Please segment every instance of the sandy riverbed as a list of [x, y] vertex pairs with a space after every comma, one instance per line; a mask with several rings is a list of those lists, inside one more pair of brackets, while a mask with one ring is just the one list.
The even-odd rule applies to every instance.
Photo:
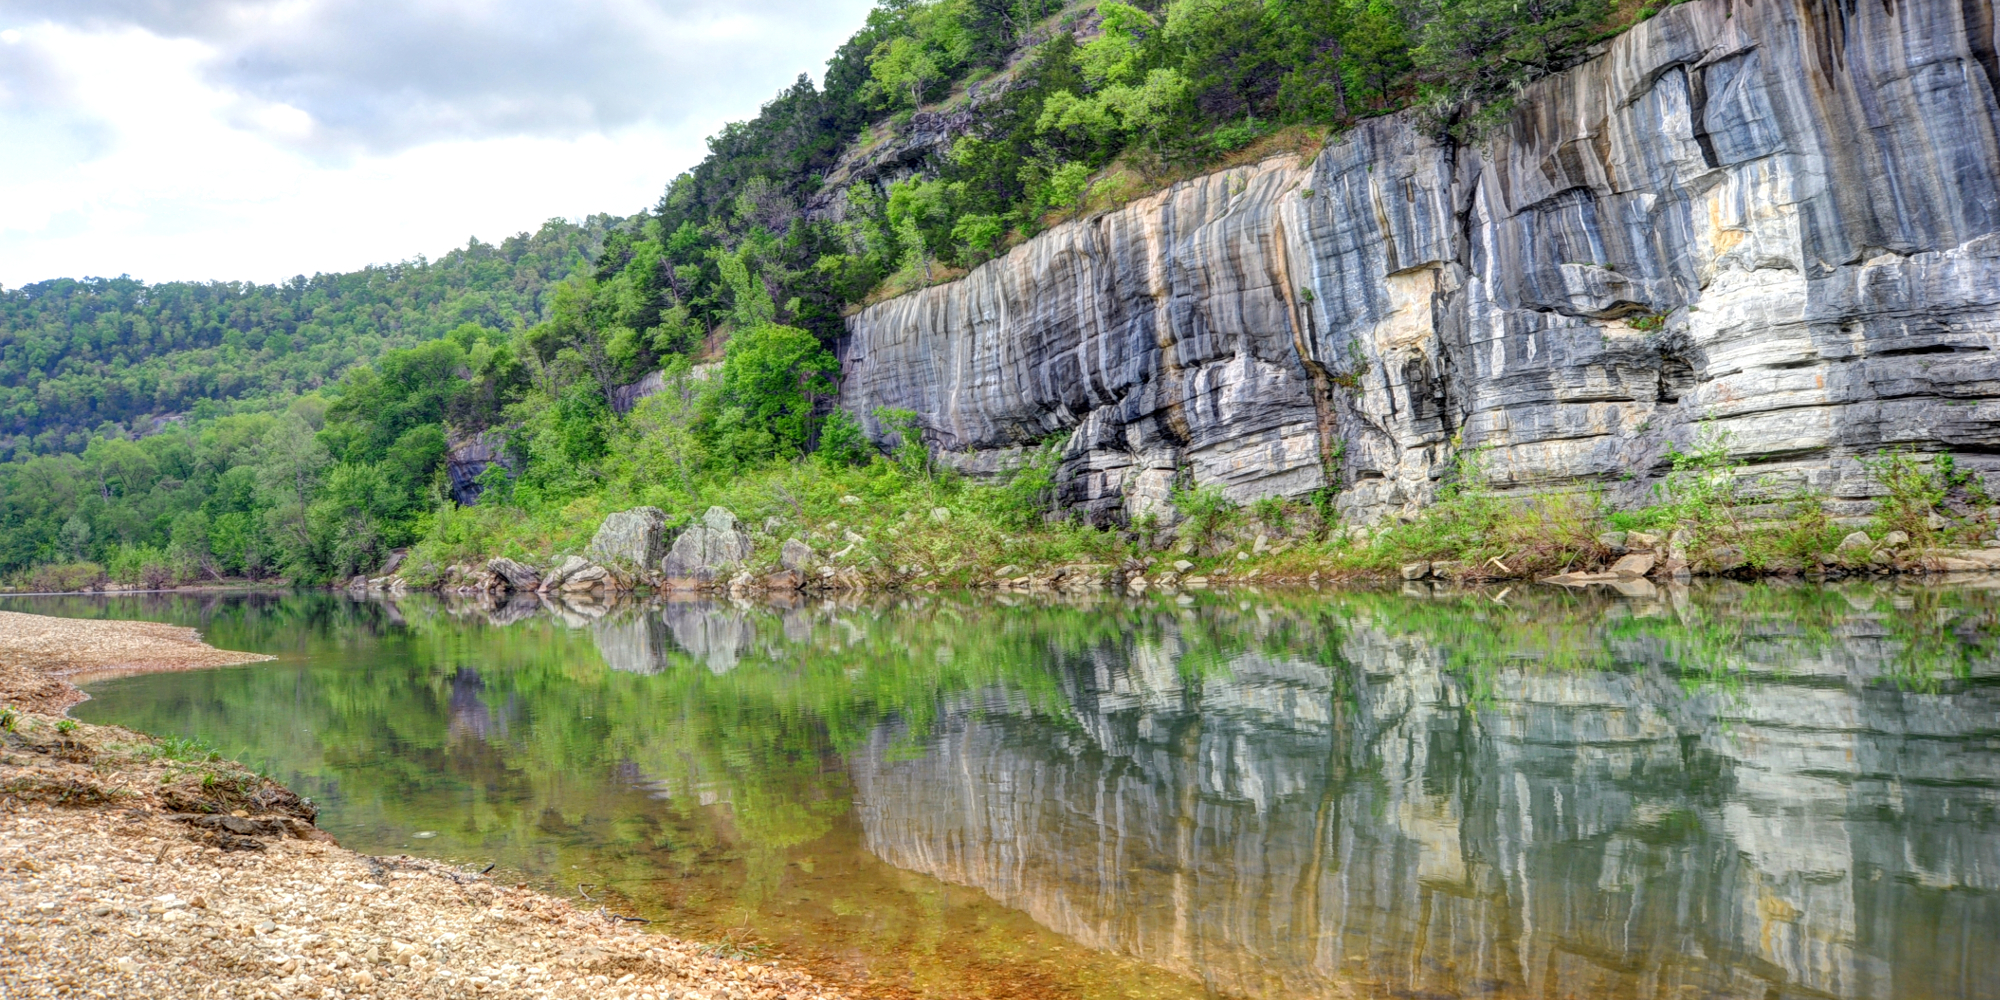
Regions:
[[471, 997], [765, 1000], [846, 996], [797, 970], [727, 958], [702, 945], [645, 932], [635, 923], [440, 863], [407, 858], [370, 858], [340, 847], [312, 825], [314, 808], [288, 791], [216, 755], [120, 729], [79, 724], [56, 715], [80, 697], [66, 678], [106, 671], [191, 669], [267, 658], [208, 648], [190, 630], [136, 622], [74, 621], [0, 612], [0, 707], [0, 770], [0, 998], [79, 997], [136, 998]]

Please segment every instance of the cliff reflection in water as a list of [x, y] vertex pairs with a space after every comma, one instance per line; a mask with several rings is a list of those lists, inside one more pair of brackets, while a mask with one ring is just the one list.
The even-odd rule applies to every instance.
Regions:
[[[1205, 623], [1191, 615], [1153, 637], [1107, 643], [1060, 658], [1066, 714], [1047, 719], [997, 689], [960, 696], [923, 743], [924, 753], [890, 752], [905, 736], [890, 724], [851, 762], [857, 808], [872, 852], [903, 868], [978, 887], [1074, 939], [1196, 976], [1218, 990], [1250, 996], [1397, 995], [1675, 996], [2000, 997], [2000, 675], [1980, 633], [1930, 596], [1764, 602], [1727, 592], [1679, 607], [1550, 603], [1518, 613], [1476, 599], [1400, 607], [1397, 599], [1355, 602], [1315, 619], [1243, 615], [1257, 649], [1217, 657]], [[1922, 632], [1893, 636], [1898, 618], [1931, 616]]]
[[646, 605], [355, 603], [327, 595], [150, 605], [139, 599], [1, 604], [46, 613], [164, 618], [200, 626], [218, 646], [283, 653], [280, 662], [231, 670], [131, 677], [96, 685], [83, 717], [212, 741], [323, 803], [322, 822], [357, 850], [418, 850], [611, 889], [676, 933], [767, 941], [853, 983], [893, 981], [921, 996], [1163, 996], [1200, 988], [1151, 965], [1241, 997], [1382, 996], [2000, 998], [2000, 594], [1980, 589], [1725, 586], [1626, 599], [1532, 588], [1514, 593], [1207, 594], [1186, 608], [1167, 598], [1011, 606], [982, 595], [767, 607], [704, 600]]

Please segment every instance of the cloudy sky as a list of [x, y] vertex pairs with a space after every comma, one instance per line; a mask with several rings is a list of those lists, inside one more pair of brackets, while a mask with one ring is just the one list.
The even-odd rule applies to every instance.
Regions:
[[0, 285], [15, 287], [50, 277], [131, 275], [148, 280], [226, 278], [264, 281], [441, 253], [475, 236], [493, 242], [552, 217], [634, 211], [654, 203], [670, 177], [700, 160], [704, 138], [726, 121], [747, 117], [802, 71], [819, 80], [827, 57], [863, 22], [872, 0], [0, 0]]

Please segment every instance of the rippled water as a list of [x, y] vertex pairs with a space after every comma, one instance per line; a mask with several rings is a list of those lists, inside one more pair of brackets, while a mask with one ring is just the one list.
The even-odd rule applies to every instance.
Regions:
[[784, 954], [887, 996], [2000, 997], [2000, 597], [1982, 590], [1727, 587], [1627, 598], [1552, 593], [1204, 594], [1189, 608], [1170, 600], [1009, 606], [978, 597], [776, 608], [690, 602], [614, 610], [353, 602], [339, 596], [8, 600], [9, 609], [198, 624], [217, 645], [279, 654], [274, 664], [100, 682], [78, 716], [211, 741], [322, 803], [322, 824], [355, 849], [495, 862], [525, 878], [751, 954]]

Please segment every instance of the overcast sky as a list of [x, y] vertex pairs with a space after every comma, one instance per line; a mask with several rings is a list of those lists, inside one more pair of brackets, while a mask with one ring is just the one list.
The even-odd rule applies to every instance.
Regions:
[[555, 216], [632, 212], [652, 205], [673, 175], [699, 161], [706, 137], [728, 121], [746, 117], [803, 71], [818, 81], [834, 48], [864, 22], [869, 0], [0, 0], [0, 285], [15, 287], [50, 277], [131, 275], [151, 281], [219, 278], [264, 281], [442, 253], [474, 236], [492, 243]]

